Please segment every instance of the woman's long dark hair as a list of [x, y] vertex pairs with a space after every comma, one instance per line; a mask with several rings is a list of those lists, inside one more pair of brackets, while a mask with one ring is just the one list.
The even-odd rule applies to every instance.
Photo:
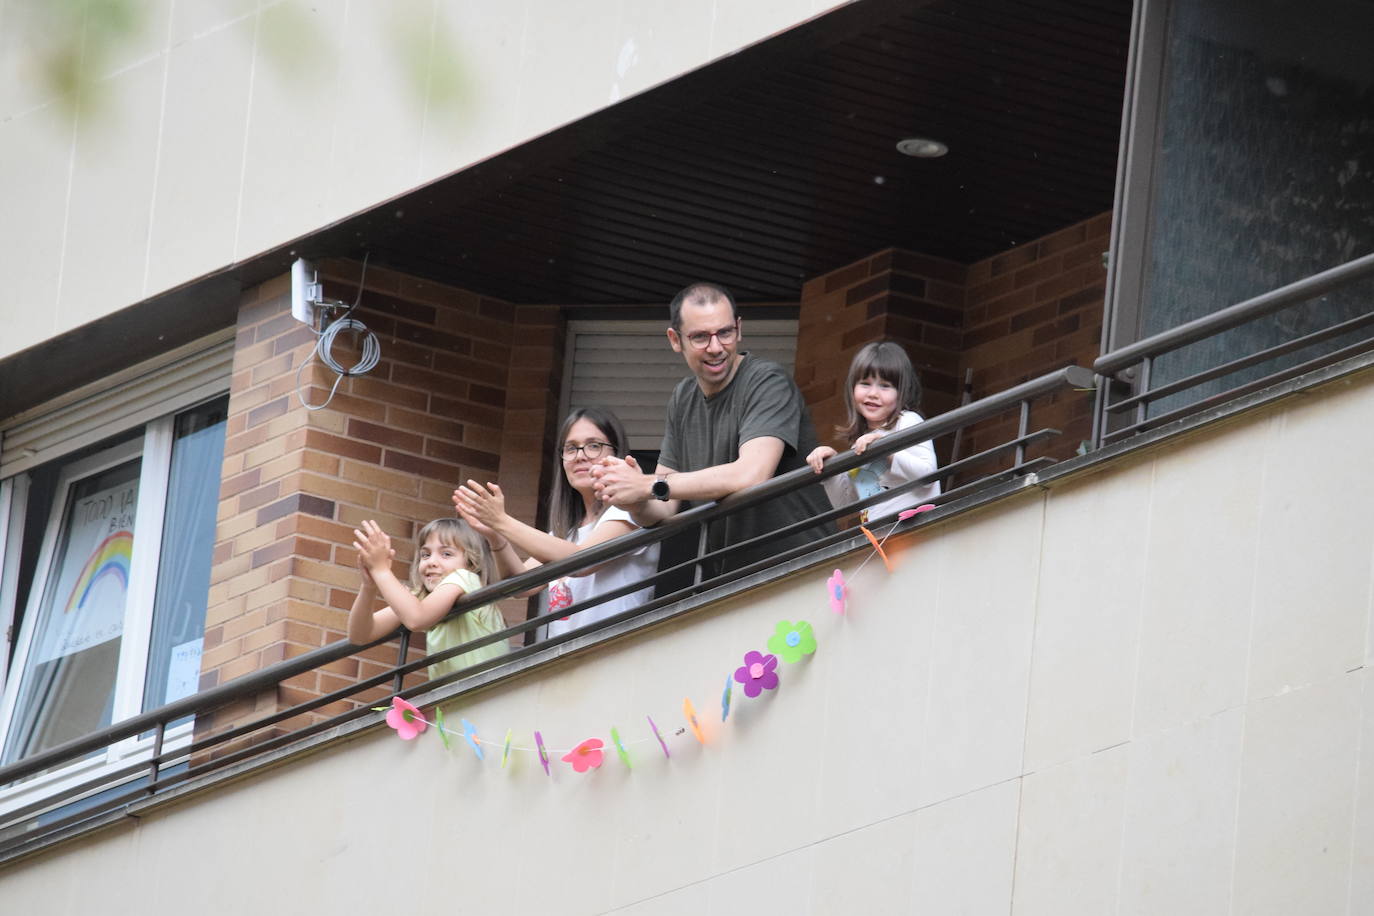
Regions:
[[[558, 459], [560, 466], [553, 488], [550, 506], [550, 525], [554, 536], [565, 539], [587, 521], [585, 507], [582, 497], [573, 487], [562, 467], [561, 451], [570, 429], [578, 420], [585, 419], [595, 425], [612, 448], [616, 457], [625, 458], [628, 454], [628, 438], [621, 422], [612, 411], [599, 407], [574, 408], [562, 423], [557, 438]], [[602, 507], [598, 507], [597, 512], [598, 517]]]
[[918, 411], [922, 392], [919, 378], [905, 350], [897, 343], [890, 341], [877, 341], [865, 345], [854, 357], [848, 375], [845, 392], [847, 414], [845, 427], [837, 427], [837, 432], [851, 445], [868, 430], [867, 423], [855, 407], [853, 393], [858, 382], [869, 376], [874, 376], [893, 385], [897, 392], [897, 408], [883, 428], [891, 429], [903, 410]]

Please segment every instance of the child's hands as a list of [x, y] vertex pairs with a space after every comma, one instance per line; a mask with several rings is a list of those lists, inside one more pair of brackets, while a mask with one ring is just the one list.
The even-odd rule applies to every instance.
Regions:
[[355, 539], [353, 545], [358, 554], [358, 565], [365, 575], [372, 578], [384, 571], [390, 571], [391, 561], [395, 554], [389, 537], [375, 521], [366, 520], [361, 523], [361, 530], [355, 529], [353, 533]]
[[818, 446], [807, 456], [806, 461], [816, 474], [823, 472], [823, 462], [833, 457], [838, 453], [833, 448], [826, 446]]
[[500, 540], [499, 529], [508, 518], [504, 508], [504, 496], [499, 486], [493, 482], [483, 486], [471, 478], [467, 483], [454, 491], [452, 498], [456, 511], [480, 534], [489, 541]]
[[856, 454], [861, 454], [866, 450], [868, 446], [882, 437], [882, 432], [878, 431], [871, 431], [859, 437], [853, 444], [852, 449]]

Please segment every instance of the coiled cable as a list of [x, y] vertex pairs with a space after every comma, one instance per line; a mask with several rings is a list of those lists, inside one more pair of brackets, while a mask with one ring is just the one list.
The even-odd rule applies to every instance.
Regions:
[[[298, 368], [296, 376], [296, 386], [298, 398], [306, 409], [313, 411], [324, 409], [332, 400], [341, 381], [346, 377], [363, 375], [375, 368], [381, 357], [380, 345], [376, 335], [360, 321], [350, 317], [360, 302], [368, 259], [365, 254], [359, 282], [357, 297], [344, 314], [331, 322], [320, 332], [311, 354]], [[324, 403], [312, 405], [306, 401], [301, 384], [301, 374], [314, 358], [337, 374]], [[360, 336], [360, 358], [352, 366], [344, 367], [332, 356], [332, 348], [339, 334], [345, 332], [351, 332]], [[323, 305], [343, 305], [342, 301]]]

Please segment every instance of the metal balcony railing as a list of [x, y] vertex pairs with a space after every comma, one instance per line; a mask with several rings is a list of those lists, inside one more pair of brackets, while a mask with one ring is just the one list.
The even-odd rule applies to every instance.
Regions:
[[[116, 819], [127, 806], [170, 791], [190, 781], [284, 753], [286, 746], [373, 713], [375, 696], [413, 696], [538, 653], [565, 642], [707, 592], [723, 594], [743, 580], [758, 581], [760, 573], [779, 576], [813, 563], [812, 554], [863, 540], [857, 529], [838, 530], [833, 521], [879, 501], [935, 481], [964, 480], [931, 501], [939, 505], [956, 504], [986, 488], [1054, 463], [1052, 457], [1028, 458], [1030, 447], [1057, 436], [1058, 430], [1030, 428], [1032, 402], [1069, 390], [1092, 391], [1093, 377], [1085, 368], [1067, 367], [947, 412], [909, 429], [884, 437], [860, 457], [846, 451], [829, 461], [821, 478], [834, 476], [912, 445], [956, 433], [978, 423], [1013, 412], [1018, 416], [1015, 434], [999, 444], [953, 462], [921, 480], [821, 514], [764, 537], [699, 554], [654, 576], [654, 583], [687, 582], [641, 606], [573, 632], [528, 645], [432, 681], [421, 680], [428, 665], [479, 647], [524, 635], [551, 621], [645, 587], [643, 581], [517, 624], [499, 633], [420, 659], [412, 658], [407, 631], [361, 647], [341, 641], [306, 653], [0, 768], [0, 860], [13, 858]], [[653, 528], [640, 530], [471, 593], [455, 606], [453, 614], [529, 590], [640, 547], [688, 531], [703, 546], [707, 524], [819, 480], [808, 467], [772, 479], [721, 501], [692, 508]], [[249, 722], [206, 735], [167, 734], [174, 725], [208, 715], [300, 676], [391, 641], [397, 641], [396, 663], [380, 673]], [[829, 533], [806, 544], [715, 576], [708, 572], [721, 560], [778, 536], [829, 522]], [[131, 742], [141, 742], [122, 758], [92, 769], [88, 777], [55, 778], [116, 747], [128, 748]], [[40, 776], [52, 784], [30, 802], [4, 808], [4, 795]], [[340, 702], [351, 706], [344, 712], [327, 716], [322, 710]], [[900, 523], [908, 529], [924, 523], [929, 514]], [[286, 728], [301, 717], [313, 719], [302, 727]], [[979, 475], [978, 469], [994, 463], [1000, 466]]]
[[[1192, 373], [1162, 385], [1152, 385], [1153, 370], [1160, 357], [1286, 309], [1290, 309], [1374, 275], [1374, 254], [1369, 254], [1133, 343], [1100, 357], [1093, 363], [1094, 372], [1112, 381], [1100, 387], [1093, 439], [1095, 447], [1153, 429], [1374, 349], [1374, 335], [1366, 335], [1305, 360], [1164, 411], [1151, 412], [1151, 405], [1211, 382], [1330, 341], [1355, 336], [1374, 325], [1374, 295], [1363, 314]], [[1127, 394], [1114, 400], [1117, 391]]]

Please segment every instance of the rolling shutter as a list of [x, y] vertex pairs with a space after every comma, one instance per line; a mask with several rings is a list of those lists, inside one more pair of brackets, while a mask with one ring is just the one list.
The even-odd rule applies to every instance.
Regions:
[[[571, 321], [568, 325], [568, 344], [560, 419], [573, 407], [603, 406], [613, 411], [624, 422], [633, 450], [657, 452], [662, 440], [665, 408], [672, 390], [688, 373], [682, 356], [672, 351], [661, 321]], [[754, 355], [780, 363], [791, 373], [794, 364], [797, 321], [749, 319], [744, 322], [743, 348]]]
[[14, 417], [0, 421], [0, 480], [8, 477], [228, 390], [233, 355], [234, 329], [229, 328], [75, 391]]

